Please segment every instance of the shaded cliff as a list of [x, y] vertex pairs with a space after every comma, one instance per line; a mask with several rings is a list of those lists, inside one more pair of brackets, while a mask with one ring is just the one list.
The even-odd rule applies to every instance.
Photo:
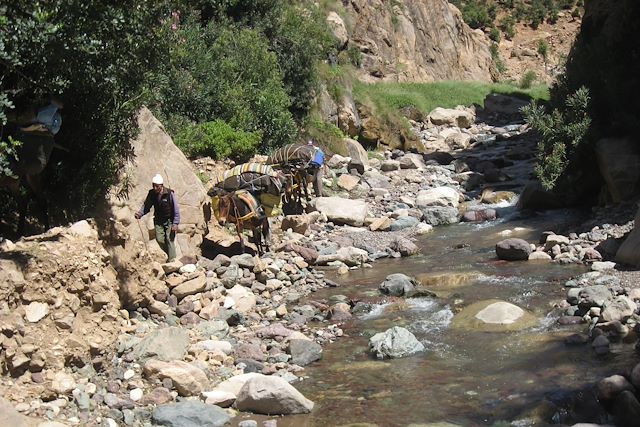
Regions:
[[589, 89], [593, 101], [592, 106], [593, 131], [596, 137], [611, 136], [627, 136], [635, 131], [640, 115], [640, 52], [640, 3], [634, 0], [590, 0], [585, 3], [585, 13], [580, 31], [567, 61], [565, 79], [554, 92], [554, 101], [561, 100], [581, 86], [585, 86]]

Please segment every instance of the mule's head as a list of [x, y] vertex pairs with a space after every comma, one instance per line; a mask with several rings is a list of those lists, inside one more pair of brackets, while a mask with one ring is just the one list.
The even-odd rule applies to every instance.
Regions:
[[217, 217], [219, 224], [224, 225], [228, 220], [228, 219], [232, 204], [231, 197], [230, 195], [219, 196], [218, 209], [218, 213]]

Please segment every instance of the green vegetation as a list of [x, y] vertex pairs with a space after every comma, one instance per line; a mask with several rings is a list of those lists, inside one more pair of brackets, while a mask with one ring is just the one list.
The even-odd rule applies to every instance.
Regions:
[[21, 145], [21, 142], [13, 139], [10, 135], [6, 140], [0, 140], [0, 175], [9, 176], [13, 175], [11, 168], [11, 162], [17, 159], [17, 152]]
[[499, 52], [499, 47], [497, 43], [493, 42], [490, 46], [490, 52], [493, 63], [493, 66], [498, 74], [503, 74], [506, 70], [506, 66]]
[[2, 119], [2, 139], [6, 141], [20, 121], [18, 117], [47, 104], [51, 95], [57, 96], [64, 102], [63, 125], [56, 139], [70, 151], [64, 154], [54, 151], [56, 167], [46, 179], [64, 198], [51, 198], [55, 200], [72, 199], [73, 206], [81, 212], [94, 206], [97, 194], [103, 194], [105, 188], [112, 184], [122, 163], [130, 154], [129, 140], [138, 131], [132, 119], [143, 103], [145, 92], [144, 87], [148, 73], [160, 66], [164, 47], [163, 32], [157, 23], [170, 12], [163, 3], [143, 0], [133, 0], [125, 5], [105, 0], [86, 1], [72, 0], [51, 2], [47, 1], [16, 0], [0, 5], [0, 107]]
[[547, 41], [542, 39], [538, 41], [537, 49], [537, 53], [541, 55], [543, 58], [545, 65], [545, 69], [546, 67], [548, 62], [549, 54], [549, 45]]
[[[596, 142], [606, 137], [635, 138], [639, 121], [640, 101], [640, 79], [636, 70], [640, 65], [640, 46], [637, 36], [637, 23], [640, 19], [640, 4], [632, 0], [621, 0], [599, 17], [602, 21], [598, 27], [588, 26], [582, 28], [567, 59], [565, 75], [560, 76], [550, 92], [550, 105], [544, 110], [539, 106], [533, 106], [526, 110], [527, 121], [541, 134], [542, 140], [538, 156], [540, 162], [537, 173], [546, 187], [579, 197], [582, 201], [595, 201], [593, 188], [600, 188], [604, 181], [594, 170], [598, 168], [594, 147]], [[562, 8], [583, 7], [582, 1], [574, 2], [566, 1]]]
[[[577, 4], [576, 0], [452, 0], [451, 3], [455, 4], [461, 11], [465, 22], [472, 28], [490, 29], [495, 27], [497, 15], [501, 17], [497, 26], [505, 35], [507, 39], [512, 39], [515, 35], [515, 22], [523, 22], [535, 29], [544, 22], [556, 23], [560, 9], [571, 10]], [[491, 40], [497, 41], [492, 35]]]
[[222, 120], [214, 120], [216, 121], [202, 123], [185, 127], [178, 134], [175, 139], [176, 144], [187, 156], [210, 156], [217, 159], [230, 158], [241, 161], [246, 160], [253, 155], [260, 140], [260, 135], [256, 132], [246, 132], [237, 130]]
[[548, 88], [543, 85], [534, 85], [529, 89], [522, 89], [507, 83], [459, 82], [447, 82], [425, 83], [381, 83], [372, 85], [361, 83], [356, 84], [354, 88], [354, 95], [358, 101], [363, 102], [369, 99], [380, 113], [388, 112], [411, 106], [415, 107], [424, 113], [428, 113], [436, 107], [443, 107], [450, 108], [459, 105], [465, 105], [482, 104], [485, 97], [491, 93], [509, 94], [529, 99], [540, 100], [549, 100]]
[[536, 81], [537, 77], [536, 73], [532, 70], [529, 70], [525, 72], [525, 73], [521, 78], [518, 84], [519, 88], [524, 89], [530, 89], [535, 81]]
[[544, 108], [534, 102], [523, 108], [523, 113], [527, 121], [541, 136], [537, 152], [538, 163], [535, 171], [543, 186], [548, 189], [553, 189], [562, 175], [566, 173], [571, 164], [571, 160], [575, 158], [580, 145], [585, 141], [591, 122], [588, 112], [590, 99], [588, 90], [583, 87], [567, 97], [564, 110], [554, 109], [547, 113]]
[[[318, 83], [317, 64], [329, 54], [334, 43], [320, 9], [304, 1], [270, 0], [183, 1], [179, 0], [133, 0], [125, 4], [103, 0], [68, 0], [55, 2], [17, 0], [0, 5], [0, 157], [5, 163], [12, 154], [10, 140], [25, 113], [47, 104], [52, 94], [64, 103], [62, 128], [54, 139], [70, 153], [54, 152], [46, 180], [64, 197], [49, 196], [53, 201], [71, 198], [69, 216], [87, 215], [115, 181], [122, 166], [132, 153], [129, 142], [137, 131], [135, 116], [143, 105], [148, 105], [189, 153], [246, 157], [248, 149], [266, 150], [295, 140], [301, 123], [305, 121], [312, 107]], [[187, 142], [185, 136], [199, 133], [200, 139]], [[359, 62], [355, 52], [350, 52], [351, 62]]]
[[341, 140], [346, 136], [338, 127], [319, 118], [310, 118], [305, 124], [305, 137], [312, 139], [315, 141], [322, 141], [330, 153], [337, 152], [336, 148]]

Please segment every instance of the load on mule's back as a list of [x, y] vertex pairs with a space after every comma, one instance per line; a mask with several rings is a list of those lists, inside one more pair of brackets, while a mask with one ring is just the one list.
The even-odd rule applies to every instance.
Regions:
[[[35, 198], [40, 209], [41, 220], [45, 228], [49, 227], [47, 203], [43, 190], [42, 174], [49, 162], [53, 148], [57, 146], [54, 139], [62, 124], [62, 118], [60, 112], [62, 104], [53, 98], [48, 104], [35, 111], [29, 111], [8, 118], [7, 126], [2, 126], [0, 140], [12, 140], [20, 143], [12, 150], [0, 153], [0, 189], [8, 192], [17, 200], [19, 207], [19, 218], [17, 230], [18, 234], [23, 234], [30, 197]], [[26, 193], [21, 189], [26, 188]]]
[[285, 176], [268, 165], [254, 162], [240, 164], [229, 170], [225, 171], [218, 176], [213, 186], [227, 192], [232, 192], [238, 190], [247, 190], [259, 200], [267, 216], [275, 216], [280, 213], [281, 196], [284, 191], [286, 180]]
[[268, 216], [276, 215], [279, 211], [279, 206], [285, 180], [284, 176], [267, 165], [256, 163], [246, 163], [237, 166], [219, 175], [217, 181], [207, 194], [212, 197], [212, 205], [215, 216], [222, 225], [228, 222], [234, 223], [243, 252], [245, 248], [242, 233], [245, 228], [252, 230], [252, 238], [260, 255], [268, 250], [269, 228]]
[[307, 144], [290, 144], [275, 150], [267, 159], [267, 164], [271, 165], [275, 168], [283, 170], [290, 178], [291, 183], [288, 187], [288, 198], [292, 207], [292, 213], [300, 213], [302, 206], [301, 200], [303, 192], [307, 201], [309, 197], [307, 186], [310, 181], [313, 183], [314, 192], [316, 197], [321, 197], [323, 192], [322, 185], [322, 167], [324, 163], [324, 152], [310, 140]]

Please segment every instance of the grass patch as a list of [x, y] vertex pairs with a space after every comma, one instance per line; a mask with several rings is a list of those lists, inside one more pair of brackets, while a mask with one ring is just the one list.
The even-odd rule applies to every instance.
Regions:
[[370, 101], [380, 113], [390, 113], [406, 107], [412, 106], [427, 114], [437, 107], [451, 108], [460, 105], [470, 106], [474, 104], [482, 105], [486, 96], [491, 93], [498, 93], [520, 97], [526, 99], [545, 101], [549, 99], [549, 91], [547, 85], [533, 85], [528, 89], [522, 89], [513, 84], [505, 83], [494, 83], [447, 81], [446, 82], [424, 83], [378, 83], [374, 84], [356, 83], [354, 87], [354, 95], [357, 100], [363, 102]]

